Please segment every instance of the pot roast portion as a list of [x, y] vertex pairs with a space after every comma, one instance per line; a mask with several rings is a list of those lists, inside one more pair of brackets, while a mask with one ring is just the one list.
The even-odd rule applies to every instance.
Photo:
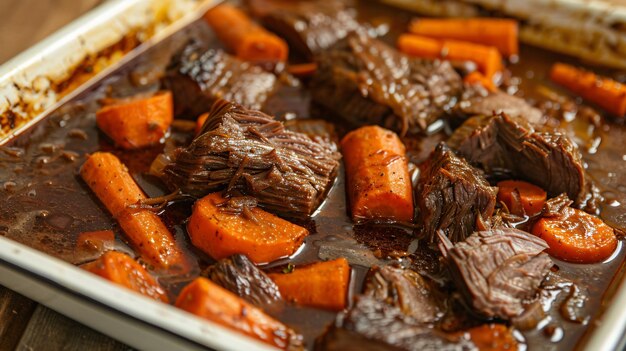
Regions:
[[477, 115], [490, 116], [496, 114], [505, 113], [508, 115], [521, 118], [533, 124], [541, 124], [543, 121], [543, 115], [542, 111], [532, 106], [525, 100], [519, 97], [511, 95], [501, 91], [494, 92], [490, 92], [478, 85], [467, 86], [453, 110], [453, 115], [463, 120]]
[[360, 27], [356, 19], [356, 12], [349, 7], [353, 1], [345, 0], [306, 0], [302, 1], [284, 0], [247, 0], [253, 15], [261, 20], [265, 26], [287, 40], [289, 47], [309, 59], [313, 57], [342, 39], [350, 32]]
[[350, 34], [331, 48], [318, 56], [318, 68], [311, 82], [313, 99], [318, 104], [326, 108], [339, 117], [357, 126], [373, 124], [377, 124], [401, 133], [425, 131], [429, 125], [438, 120], [455, 101], [462, 88], [461, 78], [448, 62], [423, 60], [410, 57], [376, 39], [370, 37], [361, 30]]
[[399, 268], [389, 266], [381, 267], [375, 266], [370, 269], [364, 287], [363, 294], [385, 302], [398, 308], [405, 314], [413, 318], [420, 323], [435, 323], [443, 314], [444, 307], [438, 299], [429, 283], [418, 273], [412, 270]]
[[265, 273], [254, 265], [245, 255], [239, 254], [220, 260], [206, 269], [202, 274], [204, 276], [252, 304], [262, 308], [282, 300], [278, 287]]
[[488, 219], [492, 216], [496, 202], [497, 188], [491, 187], [478, 170], [469, 165], [466, 160], [458, 156], [443, 143], [440, 143], [425, 162], [420, 167], [420, 175], [415, 192], [416, 207], [418, 208], [417, 223], [421, 225], [424, 238], [431, 242], [436, 241], [438, 231], [442, 230], [449, 239], [453, 242], [461, 241], [470, 236], [476, 228], [477, 221]]
[[542, 132], [538, 131], [529, 123], [524, 120], [503, 113], [493, 116], [477, 116], [469, 119], [451, 135], [448, 141], [448, 145], [472, 164], [478, 166], [488, 173], [501, 173], [506, 174], [513, 178], [525, 180], [543, 188], [552, 197], [565, 192], [577, 205], [581, 205], [587, 197], [587, 189], [583, 163], [577, 146], [566, 134], [558, 131]]
[[277, 77], [247, 62], [242, 61], [220, 50], [211, 49], [206, 50], [197, 40], [189, 43], [171, 59], [163, 79], [163, 85], [174, 93], [174, 100], [175, 114], [193, 118], [208, 111], [216, 100], [220, 98], [235, 102], [252, 109], [260, 109], [266, 100], [274, 91], [277, 87], [278, 83]]
[[523, 231], [512, 228], [504, 228], [477, 232], [464, 241], [453, 244], [443, 233], [439, 232], [440, 243], [439, 247], [448, 264], [455, 285], [463, 293], [468, 304], [477, 312], [487, 318], [510, 319], [519, 315], [525, 310], [524, 301], [535, 296], [541, 283], [550, 270], [553, 264], [548, 254], [542, 252], [549, 247], [544, 240]]
[[225, 100], [219, 100], [212, 106], [209, 116], [200, 133], [189, 146], [175, 151], [172, 160], [163, 170], [163, 180], [173, 189], [179, 189], [185, 193], [200, 197], [208, 193], [224, 189], [227, 196], [242, 194], [256, 197], [259, 205], [270, 211], [289, 217], [306, 217], [313, 213], [323, 199], [333, 182], [338, 168], [340, 155], [334, 146], [320, 139], [314, 140], [304, 134], [286, 130], [282, 123], [263, 113]]
[[360, 295], [355, 298], [353, 306], [349, 310], [338, 315], [335, 322], [318, 341], [319, 349], [332, 351], [357, 350], [396, 351], [401, 350], [420, 351], [475, 350], [476, 348], [472, 342], [461, 336], [449, 335], [431, 328], [406, 315], [397, 307], [386, 303], [371, 296]]

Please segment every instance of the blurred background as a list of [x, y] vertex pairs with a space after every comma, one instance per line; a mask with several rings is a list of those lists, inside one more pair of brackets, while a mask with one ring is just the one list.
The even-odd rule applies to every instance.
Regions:
[[0, 65], [12, 57], [36, 43], [82, 14], [106, 0], [0, 0]]

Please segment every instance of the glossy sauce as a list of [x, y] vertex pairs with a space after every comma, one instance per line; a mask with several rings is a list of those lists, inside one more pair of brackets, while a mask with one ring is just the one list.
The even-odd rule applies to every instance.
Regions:
[[[125, 151], [113, 148], [110, 142], [95, 126], [95, 112], [100, 98], [127, 96], [158, 89], [158, 77], [172, 54], [191, 37], [209, 40], [219, 46], [204, 23], [197, 22], [151, 49], [147, 53], [63, 107], [0, 150], [0, 234], [72, 263], [79, 264], [95, 259], [99, 254], [76, 249], [76, 238], [80, 232], [113, 229], [117, 235], [116, 249], [131, 253], [118, 226], [80, 178], [77, 172], [87, 154], [100, 150], [111, 151], [125, 163], [143, 190], [152, 198], [169, 193], [159, 180], [146, 174], [153, 159], [163, 150], [163, 146], [137, 151]], [[288, 263], [297, 265], [342, 257], [347, 257], [353, 269], [350, 287], [350, 297], [359, 293], [369, 266], [399, 263], [437, 280], [438, 254], [416, 239], [410, 228], [386, 225], [354, 225], [348, 216], [342, 167], [326, 200], [311, 220], [299, 222], [311, 231], [304, 245], [294, 257], [277, 261], [263, 268], [276, 271]], [[558, 267], [552, 289], [545, 289], [541, 300], [550, 317], [539, 325], [544, 328], [522, 332], [528, 349], [567, 350], [572, 348], [592, 323], [593, 314], [602, 310], [602, 296], [625, 261], [621, 241], [617, 251], [606, 263], [581, 265], [555, 261]], [[623, 147], [626, 136], [626, 128], [613, 121], [592, 128], [589, 123], [576, 120], [562, 125], [580, 140], [588, 171], [605, 197], [601, 207], [601, 217], [616, 228], [626, 231], [626, 152]], [[540, 98], [534, 92], [537, 86], [548, 84], [546, 74], [552, 62], [573, 60], [543, 50], [522, 46], [519, 63], [509, 66], [515, 78], [509, 89], [534, 99]], [[197, 265], [188, 276], [163, 276], [159, 279], [173, 299], [184, 284], [196, 277], [213, 260], [191, 246], [184, 228], [185, 220], [190, 214], [192, 201], [182, 201], [168, 205], [160, 214], [186, 251], [197, 258]], [[285, 87], [266, 104], [266, 112], [284, 119], [318, 117], [328, 117], [322, 110], [310, 104], [309, 94], [305, 88]], [[335, 317], [335, 313], [304, 307], [288, 306], [283, 311], [270, 312], [305, 336], [306, 345], [312, 349], [314, 340]], [[378, 4], [360, 3], [359, 19], [373, 24], [376, 32], [388, 32], [383, 39], [392, 44], [411, 16]], [[556, 276], [571, 280], [589, 297], [583, 309], [586, 318], [583, 324], [565, 321], [559, 310], [559, 303], [567, 297], [571, 283], [563, 283]], [[437, 142], [446, 138], [445, 130], [426, 137], [409, 137], [405, 140], [412, 162], [418, 163], [426, 158]], [[191, 135], [174, 131], [167, 147], [188, 143]], [[343, 134], [346, 130], [338, 123], [338, 133]]]

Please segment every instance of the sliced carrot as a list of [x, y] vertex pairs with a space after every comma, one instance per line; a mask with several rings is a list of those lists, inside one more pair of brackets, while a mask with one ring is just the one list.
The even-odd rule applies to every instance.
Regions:
[[115, 237], [115, 233], [111, 230], [103, 230], [99, 231], [82, 232], [78, 235], [77, 240], [77, 248], [83, 249], [91, 251], [100, 252], [110, 249], [114, 248]]
[[313, 62], [311, 63], [298, 64], [290, 65], [287, 67], [287, 71], [294, 76], [302, 78], [311, 76], [316, 72], [317, 68], [317, 63]]
[[517, 350], [518, 343], [512, 333], [512, 329], [502, 324], [484, 324], [465, 331], [469, 336], [470, 339], [477, 348], [478, 350], [485, 351], [494, 351]]
[[309, 233], [306, 229], [282, 219], [257, 207], [243, 210], [247, 213], [236, 213], [220, 207], [228, 201], [219, 193], [212, 193], [197, 201], [194, 206], [192, 215], [187, 226], [188, 232], [194, 245], [215, 259], [221, 259], [236, 254], [244, 254], [255, 263], [267, 263], [292, 254], [301, 246], [304, 239]]
[[399, 50], [411, 56], [423, 58], [429, 58], [434, 59], [439, 58], [454, 61], [470, 61], [475, 62], [479, 70], [487, 77], [491, 79], [496, 73], [502, 70], [502, 59], [498, 50], [492, 46], [486, 46], [467, 42], [452, 40], [440, 40], [412, 34], [402, 34], [398, 40], [398, 46]]
[[198, 135], [199, 135], [201, 131], [205, 121], [208, 119], [209, 115], [208, 113], [204, 113], [197, 118], [195, 130], [195, 134]]
[[626, 84], [622, 84], [609, 78], [598, 76], [592, 72], [577, 68], [573, 66], [561, 63], [555, 63], [552, 67], [550, 73], [551, 80], [587, 100], [596, 104], [615, 116], [622, 117], [626, 116]]
[[120, 146], [126, 149], [132, 149], [145, 147], [155, 145], [161, 142], [165, 136], [173, 120], [173, 105], [172, 94], [168, 91], [163, 91], [149, 97], [130, 100], [122, 100], [112, 104], [104, 106], [96, 112], [96, 122], [99, 128], [114, 141], [116, 145]]
[[460, 18], [446, 19], [424, 18], [420, 18], [412, 21], [409, 26], [409, 32], [419, 35], [437, 39], [450, 39], [475, 43], [495, 47], [503, 55], [508, 57], [519, 54], [518, 28], [517, 21], [511, 19], [495, 18], [472, 18], [468, 19]]
[[340, 258], [335, 260], [316, 263], [302, 267], [296, 267], [291, 273], [271, 273], [267, 275], [278, 285], [281, 295], [288, 300], [300, 305], [309, 306], [339, 311], [346, 307], [348, 288], [350, 277], [350, 267], [346, 258]]
[[377, 126], [365, 126], [349, 133], [341, 140], [341, 147], [345, 162], [348, 194], [353, 220], [378, 219], [409, 222], [413, 220], [414, 205], [405, 147], [399, 137], [393, 132]]
[[602, 261], [609, 257], [615, 250], [617, 246], [617, 239], [613, 229], [597, 217], [580, 210], [566, 207], [561, 216], [545, 217], [536, 222], [532, 229], [533, 234], [545, 240], [549, 246], [547, 253], [559, 259], [570, 262], [585, 263], [593, 263]]
[[182, 269], [188, 268], [188, 263], [185, 256], [178, 247], [171, 233], [156, 214], [146, 209], [133, 209], [128, 207], [138, 203], [147, 197], [133, 179], [127, 169], [115, 155], [105, 152], [97, 152], [90, 156], [81, 168], [80, 173], [83, 179], [118, 222], [136, 251], [137, 250], [145, 261], [157, 268]]
[[82, 265], [82, 268], [106, 279], [156, 300], [160, 300], [166, 303], [170, 302], [164, 290], [142, 265], [136, 262], [133, 258], [126, 254], [121, 252], [109, 251], [95, 261]]
[[469, 85], [479, 85], [491, 92], [496, 92], [498, 89], [494, 83], [492, 79], [486, 77], [479, 72], [476, 71], [471, 73], [464, 77], [464, 82]]
[[535, 215], [541, 211], [546, 201], [547, 197], [546, 191], [539, 187], [530, 183], [524, 181], [510, 180], [497, 182], [498, 191], [497, 200], [503, 202], [507, 207], [511, 213], [518, 215]]
[[282, 349], [286, 349], [292, 346], [294, 332], [289, 328], [266, 314], [260, 309], [248, 303], [236, 295], [205, 278], [199, 277], [182, 289], [175, 304], [179, 308], [205, 319], [215, 322], [233, 330], [237, 331]]
[[288, 54], [288, 47], [285, 41], [252, 21], [246, 14], [234, 6], [223, 4], [208, 11], [204, 17], [224, 45], [242, 60], [267, 62], [286, 61]]

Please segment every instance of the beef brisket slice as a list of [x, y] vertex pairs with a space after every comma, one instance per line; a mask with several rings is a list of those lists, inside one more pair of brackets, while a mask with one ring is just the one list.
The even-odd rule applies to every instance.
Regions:
[[304, 217], [310, 215], [318, 206], [332, 184], [337, 171], [340, 156], [332, 145], [322, 140], [315, 141], [304, 134], [286, 130], [282, 123], [259, 111], [251, 110], [224, 100], [219, 100], [213, 106], [201, 132], [187, 148], [177, 150], [171, 163], [164, 168], [164, 180], [172, 189], [179, 188], [184, 192], [196, 196], [202, 196], [208, 193], [225, 189], [227, 196], [241, 194], [252, 196], [258, 199], [258, 204], [267, 209], [289, 217]]
[[355, 298], [354, 305], [347, 311], [339, 314], [336, 321], [318, 341], [318, 348], [322, 350], [334, 351], [365, 350], [387, 351], [408, 350], [412, 351], [471, 350], [475, 349], [474, 344], [462, 337], [456, 337], [439, 332], [419, 323], [414, 319], [406, 315], [398, 308], [369, 296], [360, 295]]
[[435, 149], [428, 159], [420, 167], [420, 175], [416, 189], [415, 199], [418, 210], [418, 222], [422, 227], [424, 237], [431, 242], [436, 241], [436, 232], [441, 229], [452, 242], [464, 240], [474, 232], [477, 220], [490, 218], [493, 213], [496, 202], [497, 189], [490, 186], [480, 173], [466, 162], [463, 158], [459, 157], [442, 142]]
[[579, 150], [575, 143], [564, 133], [558, 131], [544, 132], [536, 131], [533, 126], [522, 119], [511, 117], [505, 114], [500, 114], [495, 116], [477, 116], [469, 119], [451, 135], [448, 141], [448, 145], [471, 163], [483, 169], [488, 173], [496, 172], [509, 173], [511, 177], [526, 180], [541, 187], [548, 192], [549, 196], [556, 196], [564, 192], [579, 205], [587, 198], [587, 189], [583, 164]]
[[495, 318], [509, 319], [519, 315], [524, 311], [523, 301], [532, 298], [550, 269], [553, 263], [547, 254], [542, 251], [549, 247], [542, 239], [523, 231], [511, 228], [503, 228], [494, 230], [476, 232], [464, 241], [453, 244], [443, 235], [439, 235], [441, 240], [440, 248], [448, 263], [455, 285], [464, 293], [467, 303], [479, 313], [489, 318]]
[[341, 0], [308, 0], [304, 1], [282, 0], [247, 0], [254, 16], [260, 18], [265, 26], [287, 40], [289, 47], [309, 59], [330, 47], [349, 33], [359, 27], [356, 17], [356, 12], [348, 6], [351, 1]]
[[237, 254], [221, 260], [210, 266], [201, 274], [219, 285], [256, 306], [263, 308], [274, 303], [282, 300], [278, 287], [263, 271], [258, 268], [244, 255]]
[[199, 44], [191, 42], [172, 58], [167, 68], [163, 83], [165, 87], [173, 92], [175, 111], [176, 115], [184, 115], [190, 118], [194, 118], [203, 113], [207, 112], [218, 98], [223, 98], [253, 109], [260, 109], [268, 97], [275, 89], [277, 85], [277, 78], [272, 74], [264, 71], [260, 68], [231, 56], [220, 50], [205, 50]]
[[501, 91], [493, 92], [489, 92], [482, 87], [474, 85], [475, 86], [467, 86], [453, 110], [453, 114], [464, 120], [470, 117], [481, 115], [486, 116], [491, 116], [495, 114], [505, 113], [511, 116], [522, 118], [531, 123], [535, 124], [539, 124], [543, 123], [543, 115], [542, 111], [534, 107], [522, 98], [511, 95]]
[[372, 38], [361, 32], [354, 32], [318, 57], [318, 69], [311, 82], [313, 98], [315, 102], [325, 107], [338, 116], [355, 125], [378, 124], [404, 134], [426, 130], [429, 125], [441, 117], [451, 104], [456, 101], [456, 97], [461, 91], [461, 79], [448, 62], [423, 60], [409, 57], [380, 41]]
[[443, 314], [443, 307], [441, 302], [436, 297], [432, 286], [418, 273], [409, 269], [404, 269], [387, 266], [381, 268], [376, 266], [370, 269], [365, 284], [363, 294], [385, 302], [397, 307], [405, 314], [412, 317], [417, 321], [421, 323], [432, 323], [437, 321]]

